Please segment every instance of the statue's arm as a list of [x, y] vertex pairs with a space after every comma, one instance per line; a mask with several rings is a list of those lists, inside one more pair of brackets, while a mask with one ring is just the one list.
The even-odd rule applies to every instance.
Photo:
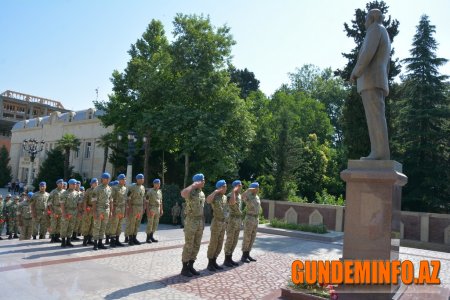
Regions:
[[356, 65], [352, 73], [352, 77], [356, 77], [357, 78], [361, 76], [373, 58], [380, 42], [381, 36], [381, 32], [379, 28], [373, 27], [368, 30], [365, 37], [363, 44], [360, 51]]

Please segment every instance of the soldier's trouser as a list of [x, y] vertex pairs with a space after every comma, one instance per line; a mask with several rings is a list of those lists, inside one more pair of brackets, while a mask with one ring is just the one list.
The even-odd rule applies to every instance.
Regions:
[[77, 214], [74, 227], [74, 232], [77, 233], [81, 233], [82, 217], [83, 216], [79, 213], [77, 213]]
[[93, 213], [90, 211], [86, 211], [83, 215], [81, 232], [83, 236], [85, 236], [92, 235], [93, 231]]
[[60, 234], [62, 238], [70, 238], [72, 235], [74, 231], [76, 219], [76, 213], [67, 219], [64, 215], [64, 217], [62, 217], [60, 229]]
[[146, 229], [146, 233], [148, 234], [156, 232], [159, 222], [160, 216], [159, 212], [158, 212], [151, 210], [155, 213], [154, 214], [153, 216], [147, 216], [148, 221]]
[[44, 235], [47, 233], [48, 225], [49, 227], [48, 220], [48, 216], [46, 213], [46, 211], [36, 211], [36, 217], [37, 218], [33, 219], [33, 236], [40, 235]]
[[114, 215], [110, 218], [108, 224], [106, 234], [112, 236], [120, 236], [122, 229], [122, 225], [124, 217], [124, 208], [120, 209], [115, 208], [115, 212]]
[[184, 232], [185, 238], [185, 244], [183, 248], [182, 255], [182, 262], [187, 262], [190, 260], [196, 260], [197, 255], [199, 251], [200, 246], [204, 228], [204, 221], [202, 217], [190, 218], [192, 217], [187, 217], [185, 220]]
[[4, 223], [3, 221], [1, 224], [0, 222], [0, 235], [3, 233]]
[[61, 212], [59, 208], [55, 209], [54, 208], [50, 221], [50, 233], [53, 234], [58, 234], [60, 233], [61, 223]]
[[11, 218], [7, 223], [7, 233], [11, 234], [15, 234], [18, 233], [18, 222], [14, 219], [16, 218]]
[[254, 216], [250, 216], [248, 214], [245, 218], [244, 223], [244, 236], [242, 246], [242, 250], [243, 252], [247, 251], [251, 251], [256, 235], [256, 231], [258, 226], [258, 217]]
[[226, 237], [225, 248], [224, 250], [226, 255], [231, 255], [234, 251], [238, 242], [241, 225], [242, 220], [241, 217], [230, 217], [228, 221], [227, 227], [226, 230]]
[[109, 211], [106, 211], [98, 213], [98, 218], [93, 220], [93, 239], [95, 240], [99, 240], [104, 238], [105, 236], [106, 225], [107, 225], [109, 218]]
[[127, 222], [129, 222], [128, 225], [128, 230], [127, 235], [137, 235], [141, 221], [142, 217], [142, 207], [141, 205], [137, 205], [135, 206], [131, 206], [131, 210], [130, 210]]
[[216, 258], [220, 253], [223, 245], [226, 226], [226, 224], [225, 220], [218, 220], [217, 218], [213, 218], [210, 228], [211, 232], [211, 235], [209, 244], [207, 254], [208, 259]]
[[31, 218], [29, 219], [23, 219], [22, 221], [23, 225], [21, 228], [21, 234], [19, 239], [22, 240], [27, 240], [31, 238], [32, 228], [32, 220]]

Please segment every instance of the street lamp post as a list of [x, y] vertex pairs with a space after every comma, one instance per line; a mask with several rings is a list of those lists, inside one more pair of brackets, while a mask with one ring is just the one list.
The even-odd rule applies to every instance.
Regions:
[[[132, 184], [132, 165], [134, 157], [133, 157], [135, 153], [135, 143], [136, 143], [138, 139], [138, 135], [134, 132], [133, 131], [129, 131], [127, 135], [128, 141], [128, 148], [127, 165], [126, 180], [128, 184]], [[146, 142], [146, 138], [144, 136], [142, 139], [144, 143]], [[123, 137], [119, 134], [118, 138], [119, 138], [120, 141]]]
[[27, 181], [27, 185], [26, 187], [28, 191], [32, 191], [33, 190], [32, 181], [31, 183], [32, 172], [34, 161], [38, 153], [42, 151], [44, 147], [45, 142], [43, 140], [39, 141], [35, 139], [25, 139], [23, 142], [23, 147], [24, 151], [28, 153], [30, 156], [30, 165], [28, 170]]

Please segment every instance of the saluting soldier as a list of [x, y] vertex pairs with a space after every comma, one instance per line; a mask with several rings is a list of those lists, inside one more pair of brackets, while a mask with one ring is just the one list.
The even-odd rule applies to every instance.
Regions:
[[193, 176], [193, 184], [192, 184], [181, 191], [181, 196], [185, 199], [186, 205], [186, 216], [184, 229], [185, 243], [182, 253], [182, 268], [181, 275], [188, 277], [192, 277], [192, 275], [201, 275], [194, 267], [195, 260], [199, 251], [204, 228], [204, 211], [205, 195], [202, 190], [205, 184], [205, 179], [203, 174], [200, 173]]
[[49, 225], [49, 220], [47, 210], [48, 201], [49, 195], [46, 191], [46, 182], [43, 181], [39, 183], [39, 192], [34, 193], [30, 200], [33, 222], [33, 239], [36, 239], [36, 237], [39, 233], [39, 239], [44, 239]]
[[60, 233], [62, 241], [61, 243], [61, 247], [73, 247], [71, 240], [74, 230], [76, 221], [78, 201], [78, 193], [75, 188], [76, 188], [76, 180], [71, 178], [68, 182], [68, 189], [62, 193], [60, 198], [61, 216], [61, 226]]
[[229, 215], [228, 222], [226, 227], [226, 231], [225, 254], [225, 258], [224, 265], [228, 267], [238, 266], [239, 264], [232, 260], [232, 255], [236, 247], [239, 237], [242, 222], [241, 201], [241, 197], [240, 193], [242, 185], [241, 180], [235, 180], [232, 184], [233, 189], [227, 196], [228, 207]]
[[142, 218], [145, 193], [145, 187], [143, 186], [144, 180], [144, 175], [139, 173], [136, 177], [136, 184], [130, 187], [127, 194], [128, 195], [127, 212], [127, 218], [129, 221], [129, 225], [127, 234], [129, 238], [129, 245], [131, 246], [136, 244], [138, 245], [142, 244], [136, 238]]
[[251, 261], [257, 261], [250, 256], [250, 252], [254, 243], [259, 220], [258, 218], [261, 205], [260, 199], [258, 195], [259, 189], [259, 182], [252, 182], [246, 192], [243, 193], [242, 198], [245, 203], [247, 207], [247, 211], [244, 222], [244, 236], [242, 245], [242, 249], [243, 253], [241, 259], [242, 262], [248, 263]]
[[83, 246], [87, 246], [89, 244], [93, 244], [92, 240], [93, 228], [93, 222], [92, 199], [92, 194], [94, 190], [98, 185], [98, 178], [92, 178], [90, 182], [91, 187], [86, 190], [83, 197], [83, 205], [82, 203], [83, 210], [82, 229], [81, 229], [83, 237]]
[[59, 179], [56, 181], [57, 187], [53, 190], [52, 190], [49, 196], [48, 203], [48, 208], [50, 212], [51, 210], [50, 225], [51, 243], [58, 242], [62, 242], [59, 238], [60, 234], [61, 220], [61, 216], [60, 197], [64, 191], [63, 186], [63, 179]]
[[126, 180], [126, 176], [123, 174], [119, 174], [117, 178], [118, 184], [112, 187], [112, 200], [114, 204], [114, 208], [111, 214], [111, 217], [108, 223], [108, 229], [107, 234], [111, 237], [110, 246], [112, 247], [121, 246], [119, 247], [125, 246], [119, 240], [122, 229], [122, 225], [125, 215], [126, 211], [127, 193]]
[[217, 264], [216, 260], [222, 249], [223, 245], [227, 219], [227, 197], [225, 196], [227, 188], [226, 180], [219, 180], [216, 184], [216, 190], [209, 195], [206, 199], [206, 202], [211, 204], [212, 209], [213, 213], [213, 217], [210, 229], [211, 231], [211, 235], [207, 253], [208, 263], [207, 270], [214, 272], [217, 270], [222, 270], [223, 268]]
[[159, 222], [160, 218], [163, 214], [162, 192], [160, 188], [160, 179], [154, 179], [153, 183], [153, 187], [148, 190], [146, 194], [145, 208], [147, 216], [148, 222], [146, 230], [147, 236], [146, 243], [159, 242], [154, 237], [154, 233], [156, 232]]
[[21, 233], [19, 240], [27, 240], [31, 238], [32, 230], [32, 214], [31, 210], [30, 201], [29, 201], [33, 195], [33, 192], [29, 192], [24, 199], [18, 206], [17, 213], [18, 222], [20, 227]]
[[103, 245], [102, 241], [105, 235], [105, 230], [109, 219], [110, 213], [110, 209], [113, 209], [113, 205], [111, 195], [111, 188], [108, 184], [111, 178], [110, 173], [104, 172], [101, 177], [101, 184], [94, 189], [92, 197], [93, 208], [94, 218], [94, 226], [93, 231], [94, 245], [93, 250], [102, 249], [107, 249], [107, 247]]

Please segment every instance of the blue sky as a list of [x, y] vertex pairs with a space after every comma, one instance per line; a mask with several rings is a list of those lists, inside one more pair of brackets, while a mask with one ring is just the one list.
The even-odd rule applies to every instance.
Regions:
[[[327, 67], [340, 68], [346, 63], [341, 55], [354, 47], [353, 41], [345, 36], [343, 22], [350, 22], [356, 8], [364, 8], [368, 1], [354, 0], [337, 1], [333, 0], [236, 0], [218, 1], [196, 0], [138, 0], [121, 1], [117, 0], [78, 1], [72, 0], [48, 1], [0, 0], [0, 92], [10, 90], [61, 101], [66, 108], [76, 110], [92, 107], [96, 96], [95, 89], [99, 90], [99, 99], [106, 100], [112, 86], [109, 79], [114, 69], [122, 71], [129, 59], [127, 52], [132, 44], [140, 37], [152, 19], [158, 19], [163, 22], [168, 38], [172, 39], [172, 22], [176, 13], [209, 15], [214, 26], [228, 25], [237, 44], [233, 48], [233, 64], [238, 68], [249, 68], [260, 81], [260, 88], [269, 96], [282, 84], [288, 82], [288, 73], [305, 64], [311, 63], [323, 68]], [[399, 0], [387, 0], [390, 15], [400, 21], [399, 34], [394, 41], [395, 57], [403, 58], [408, 57], [416, 27], [422, 14], [427, 14], [437, 31], [435, 37], [439, 43], [438, 56], [450, 59], [450, 0], [413, 1]], [[442, 73], [450, 76], [450, 63], [440, 69]]]

